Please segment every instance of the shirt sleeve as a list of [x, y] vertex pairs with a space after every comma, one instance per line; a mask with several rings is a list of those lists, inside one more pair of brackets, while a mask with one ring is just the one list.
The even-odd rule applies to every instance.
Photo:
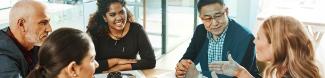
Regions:
[[17, 78], [21, 77], [19, 68], [18, 68], [16, 63], [12, 58], [11, 60], [8, 56], [4, 55], [1, 55], [0, 53], [0, 62], [1, 60], [0, 67], [0, 78]]
[[138, 31], [137, 42], [137, 46], [139, 50], [139, 54], [141, 58], [141, 60], [138, 60], [137, 63], [133, 64], [132, 65], [132, 70], [150, 69], [155, 67], [156, 65], [156, 60], [155, 56], [154, 51], [148, 38], [146, 33], [145, 32], [141, 26], [140, 29]]
[[250, 41], [248, 46], [248, 50], [247, 48], [246, 53], [243, 59], [247, 59], [245, 60], [243, 60], [241, 65], [243, 65], [243, 67], [247, 69], [255, 78], [261, 78], [261, 74], [260, 76], [259, 71], [256, 64], [255, 44], [253, 43], [254, 37], [250, 37]]
[[96, 69], [96, 73], [102, 73], [104, 71], [108, 70], [108, 64], [107, 59], [101, 59], [97, 60], [97, 61], [99, 65], [100, 66]]
[[202, 46], [204, 43], [204, 39], [206, 39], [206, 32], [204, 32], [204, 26], [200, 25], [196, 28], [196, 29], [194, 33], [190, 43], [185, 53], [181, 59], [181, 60], [184, 59], [189, 59], [193, 61], [193, 62], [197, 64], [198, 63], [194, 60], [196, 59], [199, 52], [200, 49], [201, 51]]

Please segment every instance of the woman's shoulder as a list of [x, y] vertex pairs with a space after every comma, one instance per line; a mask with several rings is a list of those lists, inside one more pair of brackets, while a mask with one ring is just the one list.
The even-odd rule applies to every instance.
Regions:
[[131, 28], [142, 29], [144, 27], [142, 25], [136, 22], [131, 22], [130, 25]]
[[134, 22], [130, 23], [130, 28], [131, 32], [135, 32], [144, 31], [144, 29], [142, 25], [138, 23]]

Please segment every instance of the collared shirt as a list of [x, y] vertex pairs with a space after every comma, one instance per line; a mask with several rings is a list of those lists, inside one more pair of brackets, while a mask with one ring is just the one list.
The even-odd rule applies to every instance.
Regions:
[[39, 52], [37, 52], [39, 48], [38, 46], [33, 47], [33, 49], [29, 50], [28, 50], [22, 46], [14, 36], [11, 31], [9, 27], [7, 33], [6, 31], [7, 35], [11, 38], [9, 39], [12, 39], [22, 53], [24, 57], [28, 64], [28, 72], [30, 72], [35, 66], [37, 62], [37, 53]]
[[220, 36], [216, 39], [214, 39], [212, 34], [211, 32], [207, 32], [207, 37], [209, 41], [208, 48], [208, 63], [210, 63], [214, 61], [221, 61], [222, 59], [222, 53], [224, 41], [226, 34], [226, 32], [228, 28], [227, 26]]

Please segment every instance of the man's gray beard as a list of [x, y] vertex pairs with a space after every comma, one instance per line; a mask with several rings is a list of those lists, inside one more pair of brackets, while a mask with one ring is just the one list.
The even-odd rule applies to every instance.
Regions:
[[41, 46], [42, 42], [41, 44], [41, 40], [37, 37], [37, 35], [29, 33], [27, 33], [26, 35], [26, 39], [27, 38], [29, 43], [31, 43], [35, 46]]

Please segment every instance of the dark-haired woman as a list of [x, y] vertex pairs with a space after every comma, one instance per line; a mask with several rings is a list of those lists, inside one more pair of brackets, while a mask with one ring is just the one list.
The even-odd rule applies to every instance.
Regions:
[[[98, 6], [97, 10], [94, 14], [90, 19], [88, 27], [87, 32], [91, 34], [93, 40], [96, 48], [97, 55], [96, 59], [99, 63], [100, 67], [96, 69], [97, 73], [105, 71], [112, 72], [116, 71], [129, 70], [135, 70], [150, 69], [155, 67], [156, 62], [154, 52], [152, 47], [146, 34], [141, 25], [133, 21], [133, 17], [129, 10], [126, 7], [126, 2], [123, 0], [97, 0], [97, 6]], [[136, 59], [137, 54], [140, 54], [141, 59]]]
[[39, 52], [38, 59], [39, 57], [38, 63], [35, 69], [29, 74], [27, 78], [93, 78], [93, 74], [95, 73], [95, 69], [98, 67], [98, 63], [95, 59], [96, 52], [92, 41], [89, 35], [88, 34], [76, 29], [68, 28], [62, 28], [55, 31], [51, 34], [49, 36], [45, 41], [41, 47]]

